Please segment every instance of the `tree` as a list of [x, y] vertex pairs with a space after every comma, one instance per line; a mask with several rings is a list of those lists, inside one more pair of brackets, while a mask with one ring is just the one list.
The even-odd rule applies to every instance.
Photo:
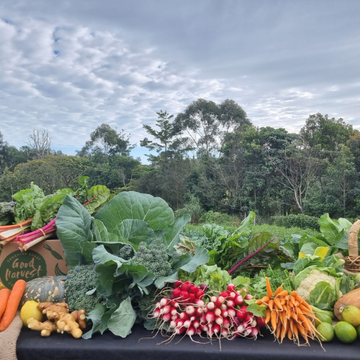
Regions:
[[323, 115], [318, 113], [309, 116], [304, 127], [300, 131], [300, 135], [306, 145], [312, 147], [319, 145], [321, 150], [330, 151], [335, 151], [339, 150], [340, 145], [345, 145], [350, 136], [354, 134], [354, 131], [351, 125], [346, 124], [342, 118], [337, 120], [334, 118], [329, 119], [328, 115]]
[[51, 139], [49, 135], [48, 131], [44, 130], [40, 133], [38, 129], [33, 129], [33, 133], [29, 136], [30, 140], [28, 144], [30, 148], [34, 150], [37, 159], [40, 159], [46, 155], [49, 155], [51, 152]]
[[216, 152], [221, 148], [226, 134], [247, 125], [251, 124], [247, 118], [244, 110], [232, 100], [226, 100], [218, 106], [215, 102], [202, 99], [198, 99], [188, 106], [183, 113], [179, 113], [176, 117], [174, 123], [177, 129], [185, 136], [184, 139], [192, 148], [208, 154]]
[[[165, 111], [161, 110], [157, 112], [158, 118], [155, 125], [161, 129], [158, 131], [153, 128], [149, 125], [143, 125], [147, 132], [158, 141], [153, 141], [148, 139], [147, 137], [140, 141], [140, 145], [145, 147], [151, 150], [155, 150], [159, 153], [164, 152], [165, 159], [172, 155], [179, 150], [180, 144], [178, 137], [180, 133], [179, 129], [176, 129], [171, 121], [174, 116], [169, 114]], [[149, 157], [151, 161], [155, 161], [159, 159], [150, 155]]]
[[118, 154], [125, 156], [129, 156], [130, 151], [132, 147], [129, 142], [130, 134], [125, 134], [122, 129], [118, 134], [115, 129], [111, 128], [109, 124], [102, 124], [93, 131], [90, 135], [90, 140], [86, 142], [84, 147], [77, 153], [78, 156], [83, 157], [89, 157], [94, 154], [98, 152], [102, 153], [106, 156], [112, 156]]

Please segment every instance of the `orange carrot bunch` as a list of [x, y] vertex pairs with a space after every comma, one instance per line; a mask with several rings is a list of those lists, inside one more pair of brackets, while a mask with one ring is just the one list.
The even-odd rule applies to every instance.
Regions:
[[280, 286], [273, 292], [268, 278], [266, 276], [266, 282], [267, 296], [265, 296], [261, 299], [256, 300], [256, 304], [266, 306], [266, 322], [268, 326], [277, 340], [282, 343], [285, 337], [300, 345], [300, 336], [305, 340], [305, 344], [310, 345], [309, 339], [316, 340], [321, 343], [318, 332], [314, 324], [315, 316], [310, 305], [294, 291], [289, 292], [282, 289], [282, 285]]

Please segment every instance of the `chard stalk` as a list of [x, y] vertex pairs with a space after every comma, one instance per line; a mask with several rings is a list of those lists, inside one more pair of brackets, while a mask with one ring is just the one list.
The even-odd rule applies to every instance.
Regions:
[[241, 261], [228, 271], [229, 275], [230, 274], [233, 272], [241, 265], [246, 261], [255, 255], [267, 246], [272, 240], [271, 240], [267, 242], [262, 246], [254, 252]]

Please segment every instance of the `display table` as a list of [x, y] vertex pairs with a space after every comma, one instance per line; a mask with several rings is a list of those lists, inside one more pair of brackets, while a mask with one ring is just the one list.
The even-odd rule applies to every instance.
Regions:
[[[352, 344], [343, 344], [337, 340], [323, 344], [325, 352], [318, 343], [314, 342], [310, 346], [298, 346], [288, 340], [284, 340], [284, 344], [278, 344], [270, 333], [265, 331], [264, 336], [259, 338], [255, 341], [250, 339], [238, 338], [231, 341], [222, 339], [220, 349], [218, 340], [214, 340], [212, 344], [200, 344], [193, 342], [187, 337], [178, 336], [174, 338], [170, 344], [157, 344], [166, 339], [161, 334], [152, 339], [153, 333], [140, 326], [135, 326], [131, 335], [124, 339], [107, 332], [102, 335], [96, 333], [90, 340], [74, 339], [67, 334], [62, 335], [55, 333], [48, 337], [41, 337], [39, 332], [26, 329], [22, 330], [17, 343], [17, 352], [18, 360], [41, 360], [45, 359], [58, 360], [143, 360], [217, 360], [221, 359], [228, 360], [272, 360], [306, 360], [321, 359], [344, 360], [349, 359], [356, 360], [360, 359], [360, 339]], [[205, 342], [206, 340], [195, 336], [194, 339]]]

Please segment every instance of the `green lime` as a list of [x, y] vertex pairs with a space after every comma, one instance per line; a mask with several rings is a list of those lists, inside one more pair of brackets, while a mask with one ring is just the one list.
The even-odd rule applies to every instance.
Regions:
[[359, 338], [360, 338], [360, 325], [356, 327], [356, 330]]
[[328, 314], [318, 313], [317, 312], [315, 322], [315, 326], [317, 326], [322, 323], [327, 323], [332, 324], [332, 319]]
[[335, 332], [333, 327], [332, 324], [325, 322], [321, 323], [317, 326], [317, 328], [318, 332], [320, 333], [319, 337], [321, 341], [325, 342], [329, 342], [330, 341], [334, 338]]
[[339, 321], [335, 326], [334, 328], [336, 336], [341, 342], [347, 343], [351, 343], [355, 341], [357, 337], [357, 331], [354, 326], [349, 323], [345, 321]]
[[360, 309], [353, 305], [348, 305], [347, 307], [346, 305], [341, 313], [343, 320], [348, 322], [354, 326], [356, 327], [356, 326], [360, 325]]

